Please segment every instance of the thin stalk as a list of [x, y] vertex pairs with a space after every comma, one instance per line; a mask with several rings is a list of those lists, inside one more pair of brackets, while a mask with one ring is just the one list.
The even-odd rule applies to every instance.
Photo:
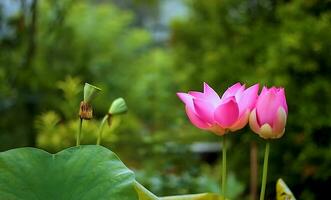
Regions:
[[224, 134], [222, 137], [222, 188], [221, 188], [224, 198], [226, 198], [226, 170], [227, 172], [226, 167], [227, 164], [226, 163], [227, 160], [226, 155], [227, 148], [226, 150], [226, 138]]
[[95, 144], [100, 145], [102, 137], [102, 134], [103, 130], [108, 118], [108, 114], [104, 116], [102, 120], [99, 128], [97, 142], [97, 143]]
[[76, 139], [76, 146], [79, 146], [80, 144], [81, 133], [82, 131], [83, 120], [84, 119], [80, 118], [79, 127]]
[[250, 199], [252, 200], [256, 200], [257, 198], [257, 193], [258, 187], [257, 189], [258, 179], [258, 160], [257, 156], [258, 152], [257, 145], [255, 141], [252, 141], [250, 145], [250, 182]]
[[260, 196], [260, 200], [264, 200], [265, 194], [266, 184], [267, 178], [268, 164], [268, 160], [269, 156], [270, 146], [269, 142], [266, 142], [266, 146], [265, 150], [264, 161], [263, 168], [262, 183]]

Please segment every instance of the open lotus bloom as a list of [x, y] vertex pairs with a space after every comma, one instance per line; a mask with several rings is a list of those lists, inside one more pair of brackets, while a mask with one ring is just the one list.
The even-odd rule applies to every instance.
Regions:
[[273, 87], [269, 89], [264, 86], [261, 92], [256, 103], [256, 106], [251, 113], [250, 116], [249, 122], [251, 129], [261, 137], [267, 139], [280, 138], [284, 134], [288, 111], [285, 94], [284, 88], [277, 88]]
[[259, 87], [257, 83], [249, 88], [245, 89], [245, 85], [237, 83], [226, 90], [224, 94], [220, 97], [208, 84], [204, 83], [204, 92], [199, 92], [193, 91], [186, 93], [177, 93], [178, 97], [185, 103], [186, 112], [191, 122], [197, 127], [201, 129], [208, 130], [217, 134], [222, 135], [229, 131], [235, 131], [241, 129], [247, 124], [250, 112], [254, 107], [257, 99]]

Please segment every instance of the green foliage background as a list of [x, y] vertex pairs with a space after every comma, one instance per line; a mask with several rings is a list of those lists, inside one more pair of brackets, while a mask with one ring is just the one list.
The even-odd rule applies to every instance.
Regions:
[[[126, 99], [130, 112], [123, 117], [114, 119], [115, 127], [106, 130], [103, 144], [115, 151], [128, 166], [136, 171], [138, 181], [158, 195], [166, 195], [218, 191], [219, 162], [209, 164], [198, 154], [191, 151], [191, 143], [218, 141], [218, 137], [194, 128], [186, 118], [182, 104], [174, 94], [178, 91], [201, 90], [203, 80], [220, 92], [239, 80], [250, 85], [258, 82], [262, 85], [285, 86], [289, 108], [287, 131], [283, 138], [272, 142], [268, 186], [274, 186], [278, 177], [282, 177], [292, 189], [298, 199], [323, 199], [331, 182], [331, 36], [331, 4], [326, 1], [270, 1], [216, 0], [200, 1], [196, 0], [184, 1], [188, 11], [184, 18], [172, 20], [169, 39], [161, 44], [155, 41], [150, 30], [141, 25], [137, 9], [149, 10], [150, 15], [156, 15], [162, 1], [126, 1], [131, 9], [120, 7], [114, 2], [74, 1], [70, 0], [58, 1], [37, 1], [35, 20], [32, 15], [33, 7], [26, 5], [27, 12], [19, 12], [10, 18], [0, 18], [1, 23], [7, 24], [13, 31], [8, 35], [0, 35], [0, 150], [26, 146], [35, 146], [54, 152], [75, 144], [75, 136], [78, 125], [77, 116], [79, 102], [82, 98], [82, 87], [84, 82], [89, 82], [103, 88], [103, 93], [94, 101], [95, 119], [84, 124], [83, 143], [88, 144], [95, 143], [98, 123], [107, 110], [112, 100], [120, 96]], [[249, 157], [242, 154], [249, 151], [251, 141], [257, 141], [259, 150], [259, 164], [262, 164], [263, 142], [247, 128], [237, 134], [229, 135], [231, 146], [229, 152], [230, 171], [233, 175], [232, 188], [240, 188], [231, 195], [239, 199], [248, 199], [249, 187]], [[268, 187], [268, 195], [273, 198], [275, 191], [274, 187]]]

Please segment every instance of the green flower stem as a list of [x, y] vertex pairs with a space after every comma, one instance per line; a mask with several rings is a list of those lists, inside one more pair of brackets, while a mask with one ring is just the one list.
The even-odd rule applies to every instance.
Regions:
[[227, 161], [226, 154], [226, 138], [224, 134], [222, 137], [222, 188], [221, 188], [224, 198], [226, 198], [226, 159]]
[[76, 146], [79, 146], [80, 144], [81, 133], [82, 131], [83, 120], [84, 119], [80, 118], [79, 127], [76, 139]]
[[270, 148], [270, 144], [268, 141], [266, 144], [264, 159], [263, 170], [262, 183], [260, 196], [260, 200], [264, 200], [265, 194], [266, 184], [267, 178], [268, 162]]
[[97, 145], [100, 145], [102, 137], [102, 134], [103, 130], [108, 118], [108, 114], [106, 115], [105, 115], [101, 122], [99, 129], [97, 141]]

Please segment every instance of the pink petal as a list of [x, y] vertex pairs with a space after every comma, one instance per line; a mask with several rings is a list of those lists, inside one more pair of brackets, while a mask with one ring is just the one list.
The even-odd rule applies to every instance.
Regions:
[[221, 100], [222, 99], [225, 99], [232, 96], [236, 96], [235, 95], [239, 89], [240, 90], [242, 87], [242, 86], [239, 82], [235, 84], [230, 87], [226, 90], [222, 96]]
[[195, 98], [202, 99], [206, 99], [206, 97], [204, 93], [195, 91], [191, 91], [187, 93]]
[[288, 113], [288, 106], [287, 105], [285, 92], [284, 88], [281, 88], [278, 95], [280, 95], [281, 99], [281, 104], [285, 110], [286, 113]]
[[255, 105], [257, 100], [259, 87], [259, 84], [256, 84], [248, 88], [244, 91], [242, 96], [238, 103], [239, 107], [239, 115], [241, 116], [247, 110], [252, 110], [252, 109]]
[[232, 132], [242, 129], [248, 122], [249, 117], [250, 113], [249, 109], [248, 111], [247, 109], [246, 112], [241, 115], [235, 124], [230, 127], [230, 129]]
[[241, 100], [245, 90], [245, 84], [243, 84], [236, 92], [234, 96], [235, 96], [236, 102], [239, 102]]
[[208, 129], [209, 125], [198, 117], [187, 105], [186, 108], [186, 112], [188, 117], [192, 124], [201, 129]]
[[259, 134], [260, 130], [260, 125], [258, 123], [256, 113], [256, 109], [252, 109], [254, 110], [250, 113], [249, 120], [249, 125], [252, 131], [258, 134]]
[[234, 96], [233, 98], [229, 98], [223, 103], [217, 107], [214, 114], [214, 118], [217, 123], [222, 127], [224, 128], [228, 128], [234, 124], [237, 121], [239, 113], [239, 109], [237, 104], [235, 101]]
[[219, 104], [221, 100], [220, 99], [219, 95], [206, 83], [204, 83], [204, 93], [206, 97], [207, 100], [211, 102], [215, 105]]
[[211, 124], [214, 122], [214, 108], [212, 104], [204, 100], [198, 99], [193, 99], [193, 102], [196, 114], [200, 117], [200, 119]]
[[278, 92], [278, 88], [277, 88], [274, 86], [272, 86], [269, 90], [270, 92], [277, 93]]
[[194, 110], [193, 100], [192, 96], [186, 93], [177, 93], [177, 95], [186, 106], [193, 110]]
[[273, 131], [276, 136], [280, 136], [276, 138], [278, 138], [282, 136], [284, 132], [287, 118], [287, 114], [284, 108], [282, 107], [281, 107], [278, 109], [277, 116], [274, 120], [273, 125]]
[[262, 95], [269, 91], [269, 89], [265, 86], [264, 85], [260, 94], [261, 95]]
[[256, 109], [257, 115], [257, 117], [259, 124], [263, 124], [268, 123], [271, 127], [273, 124], [273, 120], [275, 116], [276, 118], [276, 113], [279, 106], [279, 104], [276, 93], [273, 91], [272, 90], [265, 92], [263, 95], [261, 94], [258, 99], [256, 105], [257, 111]]

